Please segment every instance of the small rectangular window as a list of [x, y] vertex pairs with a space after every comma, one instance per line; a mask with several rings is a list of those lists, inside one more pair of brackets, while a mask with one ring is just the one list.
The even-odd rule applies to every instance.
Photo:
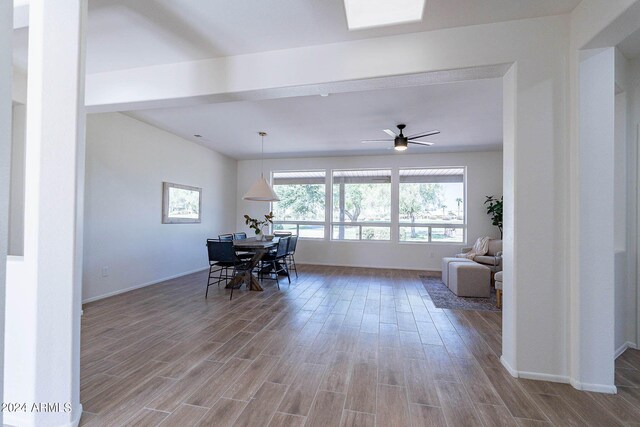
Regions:
[[325, 183], [326, 175], [325, 171], [281, 171], [273, 173], [273, 188], [281, 201], [272, 203], [272, 209], [274, 216], [273, 231], [288, 231], [303, 238], [312, 238], [323, 239], [325, 231]]
[[332, 173], [332, 240], [390, 240], [391, 204], [391, 171], [387, 169], [378, 170], [337, 170]]
[[414, 168], [399, 170], [399, 240], [406, 242], [450, 242], [461, 243], [465, 241], [466, 220], [465, 215], [465, 168]]

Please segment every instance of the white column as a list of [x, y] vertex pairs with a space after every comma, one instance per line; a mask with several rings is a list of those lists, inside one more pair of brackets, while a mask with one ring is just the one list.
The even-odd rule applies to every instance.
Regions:
[[614, 286], [615, 269], [614, 258], [614, 199], [615, 95], [614, 91], [615, 67], [614, 47], [601, 50], [582, 51], [579, 67], [579, 214], [579, 290], [574, 321], [578, 328], [576, 339], [573, 379], [576, 388], [602, 392], [615, 393], [614, 378]]
[[[30, 11], [25, 190], [25, 236], [24, 257], [9, 274], [7, 304], [20, 308], [7, 315], [7, 333], [12, 335], [6, 354], [5, 401], [28, 403], [27, 413], [5, 415], [5, 423], [23, 426], [77, 426], [82, 411], [79, 398], [81, 282], [82, 199], [84, 152], [84, 23], [86, 19], [86, 0], [31, 0]], [[31, 412], [33, 403], [60, 404], [59, 410], [52, 412]]]
[[[8, 232], [10, 165], [11, 138], [12, 84], [12, 59], [13, 5], [11, 1], [1, 1], [0, 6], [0, 384], [3, 384], [4, 360], [4, 321], [5, 303], [6, 263], [8, 239]], [[0, 386], [0, 402], [4, 402], [2, 389]], [[0, 425], [3, 425], [3, 415], [0, 410]]]

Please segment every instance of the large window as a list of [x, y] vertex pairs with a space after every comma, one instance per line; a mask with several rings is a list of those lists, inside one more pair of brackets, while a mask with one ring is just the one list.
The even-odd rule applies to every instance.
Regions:
[[338, 170], [333, 172], [332, 188], [333, 204], [331, 236], [333, 240], [390, 240], [391, 204], [391, 170]]
[[422, 169], [399, 169], [399, 240], [406, 242], [464, 242], [466, 220], [465, 213], [464, 168], [426, 168]]
[[325, 171], [293, 171], [289, 172], [273, 172], [273, 187], [280, 200], [279, 202], [274, 202], [272, 208], [274, 215], [273, 231], [289, 231], [303, 238], [324, 238], [325, 228]]

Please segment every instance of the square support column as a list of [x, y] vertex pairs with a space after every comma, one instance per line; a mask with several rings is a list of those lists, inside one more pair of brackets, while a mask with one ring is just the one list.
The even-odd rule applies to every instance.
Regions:
[[[80, 336], [83, 192], [84, 170], [84, 75], [86, 0], [32, 0], [30, 4], [29, 55], [27, 111], [25, 190], [25, 242], [23, 259], [9, 264], [7, 306], [13, 310], [6, 315], [7, 342], [5, 369], [5, 402], [26, 402], [27, 413], [5, 414], [5, 423], [23, 426], [74, 426], [78, 424], [82, 411], [79, 394], [80, 366]], [[49, 404], [49, 411], [34, 411], [34, 404]]]
[[[4, 333], [6, 274], [6, 264], [8, 240], [8, 234], [10, 163], [12, 136], [12, 69], [13, 5], [11, 1], [0, 2], [0, 385], [4, 380]], [[4, 402], [2, 387], [0, 388], [0, 401]], [[3, 425], [3, 413], [0, 411], [0, 425]]]

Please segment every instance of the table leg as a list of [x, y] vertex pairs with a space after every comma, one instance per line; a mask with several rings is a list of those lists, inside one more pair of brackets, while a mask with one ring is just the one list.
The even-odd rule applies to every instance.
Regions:
[[238, 288], [242, 286], [242, 284], [246, 284], [249, 290], [256, 291], [264, 291], [260, 284], [257, 277], [251, 271], [257, 266], [259, 262], [262, 258], [266, 251], [256, 251], [248, 263], [248, 271], [239, 273], [227, 284], [226, 288]]

